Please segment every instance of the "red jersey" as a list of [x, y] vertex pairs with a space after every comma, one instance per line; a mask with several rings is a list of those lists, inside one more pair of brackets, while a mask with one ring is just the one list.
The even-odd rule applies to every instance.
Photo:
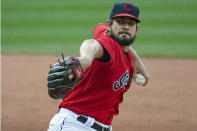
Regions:
[[74, 86], [74, 90], [68, 94], [62, 102], [59, 107], [68, 109], [78, 114], [89, 116], [102, 123], [107, 125], [111, 125], [112, 123], [113, 116], [119, 114], [119, 105], [123, 100], [123, 94], [129, 89], [134, 70], [133, 65], [132, 58], [129, 54], [125, 54], [118, 43], [112, 39], [109, 35], [105, 33], [106, 26], [104, 24], [100, 24], [94, 28], [94, 38], [103, 46], [110, 56], [109, 62], [102, 62], [96, 59], [94, 59], [90, 67], [84, 72], [83, 76], [84, 78], [78, 83]]

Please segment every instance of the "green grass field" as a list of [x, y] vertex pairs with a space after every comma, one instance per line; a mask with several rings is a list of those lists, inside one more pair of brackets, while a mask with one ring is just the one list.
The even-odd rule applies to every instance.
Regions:
[[[78, 54], [80, 45], [84, 39], [92, 38], [92, 31], [97, 23], [104, 23], [108, 18], [113, 4], [118, 0], [72, 0], [74, 1], [66, 0], [2, 0], [2, 40], [1, 49], [2, 53], [19, 53], [42, 54], [59, 54], [63, 52], [66, 54]], [[197, 58], [197, 1], [195, 0], [129, 0], [140, 7], [140, 18], [142, 22], [140, 25], [140, 31], [138, 37], [133, 45], [139, 55], [143, 56], [160, 57], [176, 57]]]

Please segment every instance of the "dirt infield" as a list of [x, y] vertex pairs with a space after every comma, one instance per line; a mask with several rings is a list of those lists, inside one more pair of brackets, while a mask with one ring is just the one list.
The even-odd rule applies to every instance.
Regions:
[[[197, 59], [148, 59], [143, 59], [143, 60], [149, 71], [151, 76], [151, 81], [147, 87], [140, 87], [133, 84], [129, 92], [125, 94], [124, 101], [120, 107], [120, 114], [114, 118], [113, 125], [113, 131], [197, 131]], [[57, 110], [59, 101], [52, 100], [47, 93], [47, 75], [50, 63], [55, 63], [58, 56], [42, 56], [2, 55], [1, 59], [2, 65], [2, 82], [1, 86], [2, 90], [2, 105], [1, 109], [2, 131], [42, 131], [47, 130], [48, 124], [50, 120]]]

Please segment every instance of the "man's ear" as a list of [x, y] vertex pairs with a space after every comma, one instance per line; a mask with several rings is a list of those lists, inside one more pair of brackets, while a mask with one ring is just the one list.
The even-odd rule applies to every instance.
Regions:
[[106, 25], [109, 26], [110, 25], [110, 21], [108, 20], [106, 20]]
[[110, 21], [108, 19], [106, 22], [107, 28], [106, 29], [106, 33], [109, 33], [110, 27]]
[[138, 34], [140, 28], [139, 25], [137, 25], [136, 30], [136, 34]]

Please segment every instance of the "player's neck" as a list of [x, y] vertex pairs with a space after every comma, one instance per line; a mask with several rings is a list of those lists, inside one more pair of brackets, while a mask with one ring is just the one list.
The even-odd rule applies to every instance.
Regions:
[[127, 53], [129, 50], [129, 46], [123, 46], [121, 45], [122, 50]]

